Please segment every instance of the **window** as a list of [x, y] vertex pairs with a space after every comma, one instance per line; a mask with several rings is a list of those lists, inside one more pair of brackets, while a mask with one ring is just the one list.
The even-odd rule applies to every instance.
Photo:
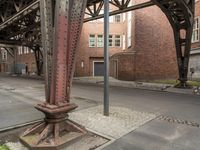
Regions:
[[199, 40], [199, 18], [195, 18], [194, 22], [193, 31], [192, 39], [192, 43], [200, 41]]
[[125, 34], [123, 34], [122, 38], [123, 44], [122, 49], [125, 50], [126, 48], [126, 43]]
[[23, 47], [21, 46], [19, 47], [18, 48], [18, 55], [24, 54], [23, 53]]
[[132, 39], [132, 12], [128, 12], [127, 17], [128, 18], [127, 21], [128, 21], [127, 26], [127, 47], [131, 47], [132, 43], [131, 41]]
[[113, 35], [109, 35], [109, 46], [112, 47], [113, 47]]
[[114, 22], [114, 17], [113, 16], [109, 16], [109, 22], [112, 23]]
[[28, 47], [24, 47], [24, 54], [28, 54], [29, 52], [29, 48]]
[[116, 15], [114, 16], [115, 22], [119, 23], [120, 21], [121, 23], [121, 14]]
[[96, 41], [94, 33], [93, 35], [92, 33], [89, 37], [89, 47], [95, 47], [96, 45]]
[[[127, 46], [128, 48], [132, 46], [132, 15], [133, 11], [132, 13], [131, 11], [127, 13]], [[132, 6], [132, 2], [131, 0], [128, 6]]]
[[121, 47], [121, 36], [119, 35], [115, 35], [115, 47]]
[[103, 35], [98, 35], [97, 38], [97, 47], [103, 47]]
[[4, 48], [2, 51], [1, 49], [2, 56], [2, 60], [5, 61], [7, 60], [7, 52]]

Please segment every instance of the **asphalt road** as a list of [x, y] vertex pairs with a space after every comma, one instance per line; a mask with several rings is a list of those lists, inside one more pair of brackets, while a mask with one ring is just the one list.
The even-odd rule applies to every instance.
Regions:
[[[135, 89], [116, 87], [110, 87], [110, 105], [126, 107], [140, 111], [166, 115], [185, 120], [192, 121], [200, 123], [200, 97], [198, 96], [182, 94], [154, 91], [147, 90]], [[11, 99], [13, 106], [15, 102], [17, 102], [24, 105], [25, 104], [31, 107], [39, 102], [44, 101], [44, 81], [31, 79], [27, 79], [14, 77], [8, 77], [0, 76], [0, 108], [5, 107], [6, 104], [10, 105], [9, 100], [7, 99]], [[103, 87], [99, 86], [83, 84], [79, 84], [75, 83], [77, 84], [73, 84], [72, 91], [72, 96], [88, 99], [101, 103], [103, 102]], [[2, 109], [0, 109], [0, 114], [2, 114]]]
[[[135, 89], [116, 87], [111, 87], [110, 90], [110, 105], [114, 105], [131, 108], [139, 111], [148, 112], [176, 117], [177, 118], [186, 120], [191, 121], [195, 121], [200, 123], [200, 97], [198, 96], [183, 94], [154, 91], [147, 90]], [[72, 95], [75, 95], [79, 97], [83, 97], [97, 101], [102, 102], [103, 102], [103, 87], [96, 86], [92, 85], [88, 85], [74, 84], [72, 92]]]
[[[139, 111], [152, 113], [159, 115], [169, 116], [179, 120], [185, 120], [189, 122], [200, 123], [200, 97], [191, 95], [145, 90], [116, 87], [110, 87], [110, 105], [116, 106], [127, 107]], [[114, 143], [105, 148], [105, 150], [152, 150], [199, 150], [200, 144], [199, 140], [200, 138], [200, 129], [192, 126], [179, 123], [172, 123], [155, 119], [127, 135], [118, 140]], [[44, 101], [44, 82], [40, 80], [18, 78], [14, 77], [0, 77], [0, 129], [13, 126], [43, 118], [43, 114], [35, 110], [33, 106], [39, 102]], [[97, 105], [103, 102], [103, 87], [99, 86], [75, 83], [77, 84], [73, 84], [72, 92], [72, 96], [80, 98], [83, 100], [87, 99], [88, 100], [85, 102], [74, 101], [79, 104], [81, 109]]]

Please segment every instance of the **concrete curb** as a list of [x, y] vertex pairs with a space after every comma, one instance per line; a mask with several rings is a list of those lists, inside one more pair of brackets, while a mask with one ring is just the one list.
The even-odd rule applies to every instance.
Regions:
[[[142, 82], [127, 81], [123, 81], [112, 78], [110, 78], [110, 86], [113, 87], [119, 87], [130, 88], [141, 89], [145, 90], [158, 91], [174, 93], [184, 94], [195, 95], [194, 93], [194, 89], [182, 89], [174, 88], [173, 85], [169, 84], [154, 83]], [[103, 78], [101, 77], [94, 78], [92, 77], [75, 77], [73, 81], [73, 83], [90, 84], [92, 85], [103, 86]], [[44, 80], [43, 77], [34, 76], [20, 75], [3, 74], [3, 76], [13, 77], [17, 77], [27, 79]], [[1, 73], [0, 75], [2, 75]]]
[[10, 126], [5, 128], [0, 128], [0, 132], [3, 132], [11, 130], [18, 128], [24, 127], [30, 125], [41, 122], [42, 120], [43, 122], [43, 119], [40, 119], [36, 120], [24, 123], [15, 125], [14, 126]]
[[[174, 93], [185, 94], [194, 95], [194, 89], [184, 89], [174, 88], [173, 85], [169, 84], [152, 83], [142, 82], [124, 81], [116, 80], [110, 80], [110, 86], [113, 87], [119, 87], [130, 88], [141, 89], [154, 91], [158, 91]], [[89, 84], [93, 85], [102, 86], [103, 84], [103, 80], [99, 78], [95, 79], [83, 78], [75, 78], [73, 82], [74, 83]]]
[[[118, 87], [133, 88], [143, 89], [152, 90], [157, 90], [162, 91], [166, 89], [167, 88], [172, 87], [172, 85], [166, 84], [149, 83], [143, 82], [135, 82], [123, 81], [117, 80], [119, 81], [112, 81], [111, 79], [110, 84], [110, 86], [114, 87]], [[75, 78], [73, 82], [74, 83], [76, 83], [91, 84], [96, 85], [103, 85], [103, 80], [87, 80], [77, 79]]]

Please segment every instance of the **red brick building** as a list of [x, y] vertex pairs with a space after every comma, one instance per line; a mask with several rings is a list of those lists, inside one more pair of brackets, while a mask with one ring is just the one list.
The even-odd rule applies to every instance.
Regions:
[[199, 30], [200, 28], [200, 1], [198, 0], [196, 0], [196, 4], [195, 13], [196, 15], [194, 25], [193, 33], [192, 46], [190, 59], [189, 68], [189, 74], [188, 76], [192, 78], [195, 78], [200, 79], [200, 38], [199, 40], [200, 36]]
[[[178, 72], [176, 58], [176, 54], [172, 29], [166, 17], [158, 7], [154, 6], [151, 7], [110, 17], [110, 36], [109, 40], [110, 48], [110, 72], [112, 76], [122, 80], [145, 80], [178, 78]], [[78, 48], [75, 76], [98, 76], [103, 74], [103, 20], [99, 19], [91, 22], [85, 23], [83, 27], [79, 49]], [[8, 55], [7, 60], [1, 61], [4, 67], [0, 70], [6, 72], [11, 72], [12, 70], [10, 66], [15, 63], [18, 67], [18, 72], [28, 66], [28, 72], [32, 73], [36, 73], [36, 65], [34, 56], [31, 50], [23, 49], [19, 48], [17, 53], [15, 55], [15, 61]], [[198, 71], [200, 75], [200, 61], [198, 61], [200, 49], [199, 32], [199, 28], [200, 2], [196, 1], [196, 15], [193, 41], [191, 53], [190, 70], [195, 70], [193, 76], [198, 76]], [[147, 0], [134, 0], [133, 4], [140, 3]], [[111, 9], [115, 9], [113, 6]]]
[[[177, 78], [178, 76], [175, 46], [173, 37], [173, 33], [170, 25], [166, 17], [162, 12], [157, 6], [153, 6], [144, 9], [135, 11], [131, 14], [132, 16], [132, 35], [131, 42], [125, 52], [116, 54], [111, 57], [111, 64], [116, 64], [111, 66], [111, 71], [112, 75], [122, 80], [149, 80], [156, 79]], [[136, 0], [135, 3], [141, 3], [141, 0]], [[117, 75], [116, 73], [115, 69], [117, 71]], [[127, 25], [127, 29], [129, 28]]]
[[26, 47], [11, 47], [15, 50], [14, 51], [8, 50], [3, 49], [5, 48], [1, 48], [0, 66], [0, 70], [1, 72], [14, 73], [14, 72], [18, 74], [26, 74], [24, 73], [31, 74], [36, 74], [37, 70], [36, 65], [36, 63], [33, 51]]

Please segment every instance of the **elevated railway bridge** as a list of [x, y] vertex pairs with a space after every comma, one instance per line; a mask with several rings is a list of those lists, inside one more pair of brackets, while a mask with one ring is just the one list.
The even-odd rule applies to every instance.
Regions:
[[[14, 50], [13, 45], [18, 46], [26, 46], [34, 50], [36, 58], [38, 72], [40, 74], [43, 64], [45, 67], [45, 83], [46, 103], [37, 105], [36, 108], [45, 113], [46, 117], [44, 122], [36, 125], [32, 128], [26, 131], [21, 138], [23, 142], [33, 148], [46, 147], [56, 149], [54, 148], [65, 143], [69, 140], [63, 135], [63, 131], [77, 131], [78, 134], [73, 137], [72, 140], [85, 133], [85, 130], [80, 126], [68, 120], [65, 120], [68, 112], [76, 108], [77, 106], [69, 101], [71, 84], [74, 70], [75, 56], [83, 23], [97, 19], [103, 18], [105, 14], [101, 14], [101, 10], [104, 6], [105, 0], [0, 0], [0, 46], [5, 47], [11, 54]], [[191, 47], [191, 40], [193, 28], [194, 10], [195, 0], [152, 0], [137, 4], [130, 5], [130, 0], [109, 0], [110, 4], [116, 6], [115, 10], [109, 13], [110, 15], [114, 15], [155, 5], [158, 6], [168, 19], [173, 30], [176, 48], [177, 59], [179, 71], [179, 83], [178, 87], [187, 87], [187, 80], [189, 56]], [[36, 142], [31, 143], [28, 139], [31, 134]], [[87, 18], [83, 16], [87, 13]]]

